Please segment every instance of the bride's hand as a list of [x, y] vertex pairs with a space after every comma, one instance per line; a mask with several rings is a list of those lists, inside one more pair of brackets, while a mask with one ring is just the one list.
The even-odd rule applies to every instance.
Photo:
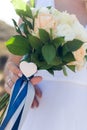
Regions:
[[[5, 67], [4, 73], [5, 77], [5, 85], [4, 86], [7, 93], [10, 94], [11, 92], [12, 87], [14, 83], [15, 83], [18, 78], [22, 76], [22, 73], [18, 67], [14, 62], [8, 61]], [[31, 83], [34, 85], [35, 91], [35, 97], [31, 107], [34, 108], [34, 107], [38, 107], [39, 103], [37, 97], [41, 98], [42, 94], [42, 93], [39, 87], [37, 86], [36, 86], [42, 79], [42, 77], [38, 76], [36, 76], [31, 79]]]
[[34, 85], [35, 91], [35, 97], [31, 107], [32, 107], [32, 108], [36, 106], [37, 108], [39, 105], [39, 101], [38, 103], [37, 97], [41, 98], [42, 97], [42, 93], [40, 89], [37, 85], [42, 79], [42, 77], [40, 76], [36, 76], [31, 79], [31, 83]]

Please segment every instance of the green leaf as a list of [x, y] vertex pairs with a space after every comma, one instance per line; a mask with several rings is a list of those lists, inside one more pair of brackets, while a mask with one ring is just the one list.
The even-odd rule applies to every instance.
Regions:
[[54, 71], [55, 70], [51, 69], [46, 70], [51, 74], [54, 75]]
[[55, 57], [50, 64], [54, 66], [58, 66], [58, 65], [62, 64], [62, 61], [60, 57]]
[[74, 55], [70, 52], [69, 52], [64, 56], [62, 58], [63, 62], [69, 63], [73, 61], [75, 61]]
[[32, 12], [28, 4], [26, 4], [26, 15], [31, 18], [33, 18]]
[[43, 29], [39, 29], [39, 34], [41, 41], [45, 43], [50, 41], [50, 37], [48, 32], [47, 31]]
[[25, 24], [24, 22], [20, 24], [19, 27], [22, 32], [24, 32], [24, 28]]
[[26, 20], [25, 21], [27, 25], [30, 29], [33, 29], [33, 25], [30, 21]]
[[62, 53], [62, 46], [59, 46], [57, 50], [57, 56], [62, 58], [63, 54]]
[[20, 17], [23, 16], [27, 16], [31, 18], [33, 18], [31, 9], [30, 8], [29, 4], [26, 3], [28, 2], [25, 2], [22, 0], [17, 1], [19, 0], [11, 0], [12, 3], [14, 7], [16, 12]]
[[87, 55], [85, 55], [85, 58], [87, 62]]
[[32, 7], [35, 7], [35, 0], [30, 0], [30, 3]]
[[21, 23], [19, 27], [23, 35], [24, 33], [27, 38], [30, 33], [27, 26], [26, 22], [23, 22], [22, 25]]
[[68, 42], [64, 44], [63, 49], [63, 55], [64, 55], [68, 52], [72, 52], [78, 50], [83, 44], [83, 42], [79, 40], [75, 39], [72, 41], [68, 41]]
[[62, 70], [62, 66], [64, 65], [61, 64], [57, 66], [53, 66], [53, 70], [58, 70], [58, 71]]
[[41, 48], [42, 44], [41, 40], [35, 36], [30, 35], [29, 38], [30, 43], [31, 45], [34, 49], [38, 49]]
[[67, 72], [65, 66], [62, 66], [63, 72], [65, 76], [67, 76]]
[[35, 63], [36, 63], [36, 64], [39, 70], [40, 69], [46, 69], [46, 70], [52, 67], [50, 66], [52, 65], [48, 65], [45, 61], [40, 61], [38, 57], [34, 52], [32, 55], [31, 53], [31, 61]]
[[21, 10], [26, 11], [26, 2], [25, 2], [22, 0], [17, 1], [19, 0], [11, 0], [12, 3], [16, 11], [17, 10]]
[[26, 54], [22, 57], [21, 62], [24, 61], [31, 62], [30, 55], [28, 54]]
[[75, 65], [67, 65], [68, 68], [74, 72], [75, 72]]
[[34, 19], [38, 17], [39, 10], [37, 10], [35, 16], [34, 14]]
[[4, 117], [4, 115], [6, 111], [8, 103], [8, 100], [5, 104], [5, 105], [2, 110], [4, 111], [0, 114], [0, 124], [1, 124]]
[[16, 32], [20, 34], [21, 36], [22, 34], [22, 33], [15, 20], [13, 18], [12, 20], [15, 27]]
[[56, 48], [57, 48], [64, 43], [64, 37], [59, 37], [52, 40], [54, 41], [52, 41], [54, 44]]
[[41, 66], [41, 63], [40, 63], [37, 55], [33, 53], [32, 55], [31, 53], [31, 62], [37, 63], [36, 64], [38, 68]]
[[40, 64], [40, 68], [38, 69], [43, 69], [47, 70], [51, 68], [52, 66], [53, 65], [49, 65], [45, 62], [40, 62], [43, 64]]
[[25, 23], [23, 23], [19, 25], [19, 27], [22, 33], [23, 32], [24, 34]]
[[42, 53], [44, 58], [48, 64], [51, 62], [52, 62], [56, 55], [56, 50], [54, 46], [50, 44], [45, 44], [42, 49]]
[[19, 35], [18, 35], [11, 37], [6, 43], [6, 45], [9, 51], [12, 53], [16, 55], [24, 55], [30, 52], [30, 48], [29, 41], [25, 38]]
[[19, 15], [22, 19], [23, 16], [27, 16], [25, 11], [18, 9], [16, 9], [16, 11], [17, 15]]
[[53, 36], [53, 31], [51, 27], [50, 32], [50, 39], [52, 42]]
[[53, 7], [51, 6], [47, 6], [48, 9], [51, 9]]

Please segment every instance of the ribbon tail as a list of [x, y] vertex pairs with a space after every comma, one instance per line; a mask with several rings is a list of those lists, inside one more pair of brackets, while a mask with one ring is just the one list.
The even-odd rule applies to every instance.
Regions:
[[10, 130], [18, 130], [18, 128], [22, 114], [23, 110], [24, 107], [23, 107], [15, 123], [12, 129]]
[[23, 124], [28, 114], [29, 110], [31, 107], [33, 100], [34, 100], [35, 92], [33, 85], [29, 82], [28, 84], [28, 88], [27, 95], [25, 101], [24, 109], [22, 115], [21, 119], [18, 130], [21, 130]]
[[[34, 100], [35, 92], [33, 85], [29, 82], [28, 81], [28, 86], [27, 93], [26, 97], [25, 97], [20, 105], [12, 117], [5, 129], [6, 130], [13, 130], [14, 126], [14, 124], [16, 128], [18, 124], [19, 126], [19, 127], [15, 129], [17, 130], [21, 130], [23, 124], [27, 116], [27, 114], [29, 110], [31, 107], [33, 100]], [[21, 110], [22, 111], [21, 116], [21, 120], [20, 118], [19, 125], [17, 121], [17, 124], [15, 124], [17, 119], [20, 114]], [[23, 112], [22, 110], [23, 108]]]
[[6, 130], [12, 130], [13, 127], [17, 119], [19, 114], [20, 114], [20, 112], [22, 109], [24, 105], [25, 99], [24, 99], [17, 110], [16, 111], [7, 125], [5, 129]]
[[[19, 90], [23, 82], [22, 78], [19, 78], [16, 83], [13, 85], [12, 90], [11, 90], [10, 99], [9, 99], [9, 103], [6, 110], [1, 124], [2, 124], [8, 112], [8, 110], [11, 104], [12, 105], [13, 102], [14, 101], [14, 99], [17, 95]], [[14, 89], [16, 90], [15, 86], [16, 86], [17, 83], [17, 87], [18, 87], [17, 92], [15, 93], [16, 95], [13, 97]], [[11, 101], [12, 101], [12, 104]], [[13, 99], [12, 98], [13, 98]], [[13, 101], [12, 101], [13, 100]]]

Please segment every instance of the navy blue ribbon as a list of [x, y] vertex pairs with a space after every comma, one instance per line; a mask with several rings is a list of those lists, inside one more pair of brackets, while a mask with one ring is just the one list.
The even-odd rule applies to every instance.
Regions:
[[[17, 80], [14, 86], [14, 87], [10, 101], [8, 108], [7, 113], [0, 127], [0, 130], [5, 130], [5, 129], [9, 122], [12, 117], [22, 102], [26, 96], [27, 95], [28, 85], [29, 80], [23, 75], [22, 77]], [[23, 105], [23, 108], [22, 108], [20, 113], [19, 114], [17, 119], [12, 129], [13, 130], [18, 130], [18, 129], [20, 122], [21, 117], [23, 112], [24, 107]], [[24, 82], [25, 84], [22, 89], [22, 86]]]

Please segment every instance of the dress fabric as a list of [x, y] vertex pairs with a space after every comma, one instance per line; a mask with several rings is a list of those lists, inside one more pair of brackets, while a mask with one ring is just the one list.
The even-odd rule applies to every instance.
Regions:
[[[43, 94], [42, 97], [39, 102], [40, 104], [38, 108], [30, 109], [27, 115], [27, 117], [23, 125], [21, 130], [87, 130], [87, 66], [85, 66], [82, 70], [76, 73], [75, 73], [68, 69], [67, 68], [68, 76], [64, 76], [63, 72], [61, 71], [55, 71], [54, 77], [45, 70], [39, 71], [38, 72], [36, 75], [40, 75], [43, 77], [43, 81], [40, 83], [38, 85], [42, 91]], [[37, 7], [46, 6], [50, 6], [48, 5], [54, 6], [54, 4], [53, 0], [37, 0], [37, 4], [36, 2]]]

